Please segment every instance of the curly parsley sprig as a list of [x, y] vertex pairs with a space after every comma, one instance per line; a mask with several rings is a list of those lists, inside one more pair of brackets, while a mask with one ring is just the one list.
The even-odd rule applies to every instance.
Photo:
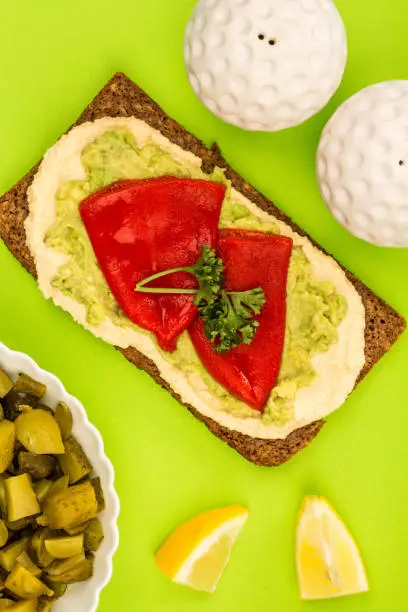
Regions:
[[[207, 337], [213, 344], [215, 352], [224, 353], [241, 344], [250, 344], [256, 333], [259, 323], [254, 317], [260, 313], [265, 303], [265, 295], [261, 287], [241, 292], [228, 292], [223, 289], [224, 280], [224, 265], [222, 260], [209, 245], [204, 245], [199, 259], [194, 266], [176, 268], [155, 274], [137, 283], [135, 292], [170, 294], [191, 294], [196, 296], [194, 302], [205, 325], [204, 330]], [[198, 282], [198, 289], [168, 288], [147, 287], [149, 283], [160, 278], [178, 272], [186, 272], [195, 276]]]

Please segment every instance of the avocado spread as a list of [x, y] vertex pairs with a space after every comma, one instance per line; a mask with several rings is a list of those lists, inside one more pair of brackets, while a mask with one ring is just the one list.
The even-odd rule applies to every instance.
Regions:
[[[62, 183], [56, 194], [56, 219], [46, 236], [46, 245], [66, 255], [67, 259], [52, 282], [52, 286], [86, 307], [88, 323], [96, 327], [108, 316], [114, 324], [147, 333], [130, 322], [115, 300], [99, 267], [78, 210], [80, 202], [88, 195], [118, 180], [151, 177], [165, 175], [221, 181], [227, 184], [227, 192], [221, 213], [220, 226], [280, 233], [277, 224], [263, 220], [251, 213], [246, 206], [233, 200], [231, 185], [220, 168], [216, 168], [211, 175], [204, 174], [200, 168], [181, 164], [155, 144], [148, 144], [139, 149], [132, 135], [124, 129], [105, 132], [84, 148], [81, 159], [85, 172], [85, 179]], [[283, 425], [294, 418], [293, 401], [299, 388], [310, 385], [316, 375], [312, 362], [313, 355], [327, 351], [338, 339], [337, 328], [347, 312], [347, 299], [337, 294], [333, 285], [315, 278], [302, 247], [294, 246], [289, 269], [287, 293], [287, 315], [284, 353], [278, 381], [262, 414], [236, 399], [210, 376], [200, 361], [186, 332], [179, 338], [177, 350], [173, 353], [162, 353], [163, 357], [183, 371], [193, 385], [198, 388], [207, 386], [217, 401], [218, 407], [240, 417], [259, 417], [267, 424]]]

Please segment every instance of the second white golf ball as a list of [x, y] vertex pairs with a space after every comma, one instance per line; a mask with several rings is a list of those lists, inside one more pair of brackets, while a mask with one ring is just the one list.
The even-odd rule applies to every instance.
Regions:
[[332, 0], [199, 0], [187, 28], [185, 42], [185, 61], [189, 78], [195, 93], [213, 113], [228, 122], [248, 130], [276, 131], [300, 124], [322, 109], [336, 91], [341, 81], [347, 58], [346, 32], [341, 18]]
[[364, 89], [344, 103], [333, 116], [323, 131], [317, 154], [317, 172], [322, 195], [335, 218], [353, 234], [376, 245], [392, 247], [408, 247], [408, 81], [392, 81], [374, 85]]

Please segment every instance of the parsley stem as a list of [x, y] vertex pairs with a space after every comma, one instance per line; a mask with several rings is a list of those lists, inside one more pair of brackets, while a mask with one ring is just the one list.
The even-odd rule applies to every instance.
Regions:
[[[140, 281], [136, 284], [135, 291], [145, 293], [153, 293], [160, 294], [158, 293], [173, 294], [188, 294], [195, 295], [199, 292], [197, 289], [167, 288], [146, 287], [146, 285], [162, 277], [178, 272], [187, 272], [194, 275], [192, 268], [186, 267], [180, 267], [173, 269], [162, 271]], [[239, 295], [244, 292], [239, 291], [232, 291], [228, 292], [224, 292], [228, 295]]]
[[178, 294], [189, 294], [196, 295], [199, 291], [194, 289], [170, 288], [161, 288], [139, 287], [137, 285], [135, 291], [145, 293]]
[[[141, 283], [137, 283], [135, 290], [136, 292], [149, 293], [154, 293], [159, 294], [157, 293], [168, 294], [187, 294], [196, 295], [199, 291], [196, 289], [170, 288], [144, 287]], [[225, 292], [226, 295], [240, 295], [244, 292]], [[149, 278], [149, 282], [153, 281]]]
[[198, 289], [169, 288], [144, 287], [149, 283], [160, 278], [176, 272], [187, 272], [195, 275], [191, 268], [185, 267], [180, 267], [169, 270], [166, 270], [155, 274], [138, 282], [135, 289], [136, 292], [151, 293], [181, 294], [190, 294], [194, 295], [198, 293]]

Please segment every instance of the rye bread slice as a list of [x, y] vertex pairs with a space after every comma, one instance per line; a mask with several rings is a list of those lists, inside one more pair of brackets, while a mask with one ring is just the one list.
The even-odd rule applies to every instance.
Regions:
[[[74, 125], [104, 117], [126, 117], [133, 116], [143, 120], [158, 130], [171, 141], [201, 158], [204, 171], [211, 172], [215, 166], [223, 167], [235, 188], [262, 209], [271, 213], [289, 225], [301, 235], [307, 235], [299, 228], [270, 201], [249, 184], [226, 163], [216, 145], [209, 149], [170, 117], [134, 83], [121, 73], [117, 73], [89, 105]], [[221, 426], [217, 422], [202, 415], [194, 407], [186, 405], [188, 409], [207, 426], [209, 430], [253, 463], [264, 466], [276, 466], [282, 464], [310, 443], [322, 428], [324, 421], [318, 421], [295, 431], [284, 440], [266, 440], [254, 438]], [[357, 382], [357, 385], [373, 366], [393, 345], [405, 328], [406, 324], [403, 318], [346, 269], [345, 272], [362, 298], [366, 310], [365, 352], [366, 360]], [[32, 275], [36, 276], [35, 264], [26, 243], [24, 222], [28, 213], [27, 190], [38, 170], [38, 164], [7, 193], [0, 198], [0, 235], [12, 253]], [[180, 398], [160, 376], [156, 365], [133, 347], [126, 349], [119, 349], [128, 360], [147, 372], [180, 402]], [[321, 250], [320, 246], [311, 241]]]

